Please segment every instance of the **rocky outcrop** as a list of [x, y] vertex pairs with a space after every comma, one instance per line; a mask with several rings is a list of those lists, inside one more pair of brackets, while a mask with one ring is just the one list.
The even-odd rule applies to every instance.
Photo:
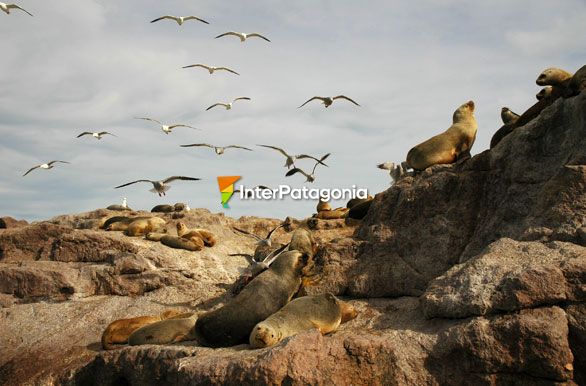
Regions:
[[[186, 226], [207, 228], [217, 236], [219, 244], [198, 252], [170, 249], [161, 244], [97, 229], [104, 217], [121, 214], [103, 209], [76, 215], [60, 216], [45, 222], [0, 231], [0, 384], [141, 385], [182, 384], [230, 384], [253, 385], [312, 384], [519, 385], [570, 385], [586, 383], [586, 104], [586, 94], [558, 100], [533, 121], [509, 134], [494, 148], [457, 165], [436, 167], [405, 179], [376, 196], [364, 221], [310, 219], [309, 223], [320, 245], [312, 276], [299, 294], [336, 293], [357, 308], [359, 316], [325, 337], [313, 330], [285, 339], [273, 348], [253, 350], [247, 345], [218, 349], [200, 347], [196, 341], [160, 346], [129, 347], [106, 352], [100, 350], [99, 339], [104, 328], [115, 319], [157, 314], [169, 307], [202, 314], [231, 300], [231, 287], [247, 263], [232, 253], [253, 253], [254, 239], [231, 230], [233, 226], [263, 235], [278, 224], [280, 220], [245, 217], [237, 220], [200, 209], [182, 213]], [[275, 232], [275, 244], [286, 243], [299, 221], [293, 219], [290, 225]], [[177, 220], [172, 214], [160, 214], [167, 222], [167, 231], [173, 234]], [[131, 212], [143, 216], [149, 212]]]

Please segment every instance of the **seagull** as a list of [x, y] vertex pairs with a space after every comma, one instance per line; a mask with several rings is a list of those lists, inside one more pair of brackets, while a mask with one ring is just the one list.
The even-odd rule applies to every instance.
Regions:
[[278, 256], [287, 250], [289, 243], [274, 250], [267, 254], [267, 250], [265, 247], [259, 248], [261, 247], [256, 247], [254, 256], [250, 255], [251, 254], [239, 253], [229, 254], [229, 256], [242, 256], [246, 258], [249, 264], [249, 266], [244, 270], [243, 275], [245, 276], [249, 275], [254, 277], [270, 267], [271, 264], [275, 261]]
[[245, 150], [252, 151], [252, 149], [236, 145], [230, 145], [221, 147], [219, 146], [215, 146], [208, 144], [201, 143], [201, 144], [180, 145], [180, 147], [209, 147], [213, 149], [217, 155], [219, 155], [223, 154], [226, 149], [233, 148], [243, 149]]
[[78, 135], [76, 138], [79, 138], [85, 135], [90, 135], [95, 138], [99, 140], [105, 135], [108, 135], [117, 136], [113, 134], [106, 131], [98, 132], [87, 132], [87, 131]]
[[315, 96], [311, 98], [304, 103], [300, 106], [298, 108], [302, 107], [311, 101], [316, 100], [321, 100], [324, 105], [326, 108], [332, 105], [333, 101], [339, 99], [344, 99], [349, 101], [358, 106], [360, 106], [358, 103], [351, 99], [343, 95], [337, 95], [339, 96], [331, 97], [325, 97]]
[[259, 146], [273, 149], [278, 151], [286, 157], [286, 162], [284, 166], [288, 168], [291, 168], [291, 166], [295, 167], [294, 162], [298, 159], [303, 159], [308, 158], [312, 159], [325, 166], [327, 167], [329, 166], [322, 162], [325, 159], [330, 155], [329, 153], [320, 159], [318, 159], [312, 156], [303, 154], [297, 155], [293, 155], [293, 156], [288, 154], [282, 149], [274, 146], [266, 145], [256, 145]]
[[204, 68], [208, 70], [210, 74], [213, 74], [215, 70], [216, 71], [221, 71], [221, 70], [230, 72], [237, 75], [241, 75], [240, 74], [233, 70], [226, 67], [220, 67], [210, 66], [203, 64], [191, 64], [193, 65], [188, 65], [181, 68], [187, 68], [200, 67]]
[[241, 42], [244, 42], [247, 38], [254, 37], [258, 37], [263, 39], [267, 41], [267, 42], [271, 42], [269, 39], [263, 36], [258, 33], [244, 33], [231, 31], [219, 35], [215, 37], [216, 39], [222, 37], [230, 35], [236, 36], [240, 38]]
[[[315, 179], [315, 175], [314, 175], [316, 167], [320, 164], [320, 162], [316, 162], [313, 168], [312, 173], [308, 175], [307, 173], [300, 169], [296, 167], [288, 171], [285, 176], [288, 177], [293, 175], [299, 172], [299, 173], [303, 174], [306, 178], [306, 182], [314, 183]], [[330, 154], [329, 152], [328, 154], [327, 154], [321, 159], [322, 161], [327, 158]]]
[[172, 129], [179, 127], [183, 127], [190, 128], [195, 130], [199, 130], [199, 129], [188, 125], [180, 124], [166, 125], [159, 121], [151, 118], [145, 117], [138, 117], [134, 119], [139, 119], [151, 121], [157, 123], [162, 126], [161, 127], [162, 131], [166, 134], [172, 133]]
[[393, 183], [397, 182], [406, 172], [406, 165], [400, 164], [398, 164], [398, 165], [393, 162], [386, 162], [377, 165], [378, 169], [388, 170]]
[[168, 184], [173, 181], [178, 180], [182, 180], [193, 181], [202, 180], [199, 178], [188, 177], [182, 176], [173, 176], [161, 181], [155, 181], [146, 179], [142, 179], [120, 185], [115, 187], [115, 189], [123, 187], [139, 182], [149, 182], [153, 184], [153, 189], [150, 189], [151, 192], [156, 193], [160, 196], [165, 196], [165, 192], [171, 188]]
[[251, 98], [247, 97], [237, 97], [239, 98], [235, 98], [232, 102], [228, 103], [216, 103], [208, 107], [206, 110], [207, 111], [217, 106], [224, 106], [226, 110], [228, 110], [232, 109], [232, 107], [233, 103], [239, 100], [251, 100]]
[[0, 2], [0, 10], [4, 11], [6, 14], [10, 14], [10, 9], [18, 9], [30, 15], [30, 16], [34, 16], [33, 15], [21, 7], [16, 4], [11, 4]]
[[151, 23], [152, 23], [165, 19], [175, 20], [180, 27], [185, 21], [190, 20], [196, 20], [202, 22], [206, 24], [209, 24], [209, 22], [195, 16], [179, 16], [181, 17], [169, 15], [165, 15], [165, 16], [160, 17], [151, 21]]
[[51, 169], [55, 166], [52, 165], [58, 162], [61, 163], [65, 163], [69, 164], [71, 162], [56, 160], [54, 160], [47, 163], [37, 165], [31, 168], [24, 174], [23, 173], [23, 177], [30, 173], [32, 171], [38, 168], [45, 169]]
[[271, 247], [272, 245], [271, 238], [273, 233], [278, 229], [284, 225], [280, 224], [268, 232], [266, 237], [262, 238], [250, 232], [240, 229], [236, 227], [233, 227], [233, 229], [243, 234], [251, 236], [257, 240], [256, 246], [257, 245], [258, 246]]

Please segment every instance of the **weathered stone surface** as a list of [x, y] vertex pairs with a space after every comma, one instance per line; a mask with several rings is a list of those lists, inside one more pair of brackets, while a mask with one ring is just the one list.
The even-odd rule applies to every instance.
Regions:
[[24, 220], [17, 220], [11, 217], [7, 216], [5, 217], [0, 217], [0, 229], [16, 228], [17, 227], [28, 225], [28, 222]]
[[483, 315], [501, 312], [507, 312], [547, 305], [558, 304], [568, 301], [586, 301], [586, 248], [574, 244], [561, 242], [552, 242], [545, 244], [537, 242], [520, 242], [509, 239], [501, 239], [488, 247], [484, 252], [462, 264], [454, 267], [445, 274], [432, 281], [421, 298], [424, 314], [428, 317], [462, 318], [475, 315]]

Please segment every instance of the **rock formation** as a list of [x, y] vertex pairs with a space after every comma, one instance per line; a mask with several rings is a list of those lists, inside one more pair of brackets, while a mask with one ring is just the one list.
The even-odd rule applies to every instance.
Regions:
[[[205, 227], [218, 236], [219, 244], [198, 252], [174, 250], [157, 243], [96, 229], [101, 216], [117, 214], [103, 209], [0, 230], [0, 384], [141, 385], [186, 384], [239, 384], [243, 385], [324, 384], [413, 385], [586, 384], [586, 92], [576, 97], [557, 100], [533, 121], [509, 134], [495, 148], [458, 165], [437, 167], [401, 181], [376, 196], [364, 221], [314, 220], [315, 234], [322, 248], [315, 259], [318, 281], [302, 290], [302, 294], [329, 291], [351, 302], [360, 312], [357, 318], [341, 326], [336, 333], [326, 336], [310, 331], [291, 337], [268, 349], [252, 350], [246, 345], [220, 349], [200, 347], [193, 341], [164, 346], [134, 346], [106, 352], [100, 350], [99, 341], [102, 330], [115, 319], [158, 313], [170, 307], [201, 313], [219, 306], [231, 297], [230, 288], [247, 262], [228, 253], [253, 253], [254, 241], [230, 230], [233, 225], [262, 235], [280, 220], [245, 217], [236, 220], [203, 210], [193, 210], [180, 219], [190, 227]], [[275, 233], [276, 243], [288, 242], [288, 234], [282, 228]], [[163, 215], [171, 233], [177, 222], [169, 215]]]

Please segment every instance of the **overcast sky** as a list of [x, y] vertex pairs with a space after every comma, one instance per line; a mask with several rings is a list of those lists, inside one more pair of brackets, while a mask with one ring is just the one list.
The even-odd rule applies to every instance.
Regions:
[[[232, 198], [229, 211], [221, 208], [216, 176], [241, 175], [243, 184], [276, 186], [287, 183], [300, 188], [306, 179], [299, 175], [285, 178], [284, 156], [254, 144], [278, 145], [293, 153], [320, 155], [330, 152], [329, 168], [317, 168], [316, 188], [346, 188], [356, 184], [374, 194], [389, 187], [389, 175], [374, 166], [382, 161], [402, 162], [411, 147], [450, 127], [453, 110], [470, 99], [476, 102], [476, 116], [479, 126], [473, 155], [487, 149], [492, 134], [500, 127], [500, 108], [506, 106], [520, 114], [535, 102], [537, 74], [552, 65], [572, 72], [586, 63], [586, 4], [585, 0], [459, 1], [453, 0], [391, 1], [309, 0], [205, 1], [163, 1], [19, 0], [18, 4], [34, 14], [34, 18], [14, 9], [10, 15], [0, 13], [0, 214], [31, 220], [45, 219], [58, 214], [82, 212], [120, 202], [124, 196], [132, 208], [149, 210], [156, 204], [182, 202], [232, 216], [305, 217], [314, 211], [315, 203], [302, 201], [247, 202]], [[114, 190], [115, 186], [138, 179], [163, 179], [174, 174], [204, 178], [199, 182], [180, 181], [162, 198], [148, 191], [152, 186], [145, 182]], [[361, 103], [361, 108], [340, 100], [327, 109], [317, 102], [296, 108], [313, 95], [329, 96], [344, 94]], [[219, 157], [208, 148], [182, 148], [178, 145], [198, 142], [220, 145], [236, 144], [254, 148], [254, 152], [231, 149]], [[180, 128], [167, 136], [153, 123], [132, 118], [141, 116], [196, 126], [202, 131]], [[211, 24], [189, 21], [181, 27], [169, 20], [148, 23], [164, 14], [200, 16]], [[213, 38], [229, 30], [261, 33], [273, 42], [253, 38], [242, 43], [235, 37]], [[193, 63], [227, 66], [242, 74], [217, 73], [210, 75], [203, 69], [181, 69]], [[239, 96], [250, 96], [252, 101], [237, 102], [232, 110], [204, 109], [217, 101], [227, 101]], [[22, 178], [22, 174], [32, 166], [56, 159], [70, 161], [51, 170], [36, 170]], [[106, 130], [118, 135], [100, 140], [75, 136], [83, 131]], [[312, 163], [299, 161], [298, 166], [310, 170]]]

